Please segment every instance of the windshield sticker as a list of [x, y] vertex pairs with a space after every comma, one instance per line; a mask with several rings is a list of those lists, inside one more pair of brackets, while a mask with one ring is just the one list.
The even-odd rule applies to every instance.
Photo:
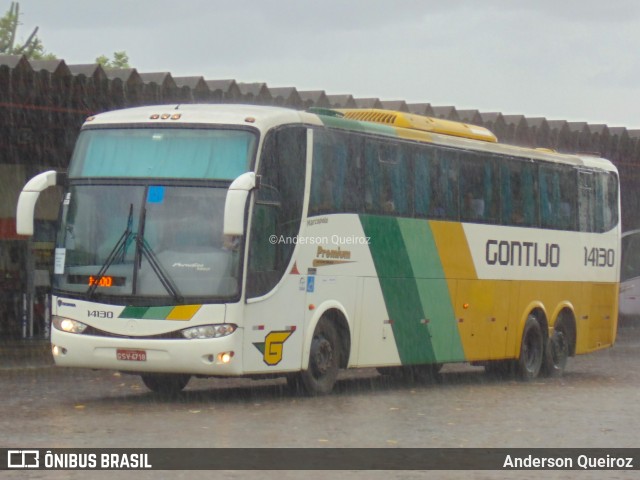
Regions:
[[54, 256], [54, 274], [60, 274], [60, 275], [64, 273], [65, 260], [66, 256], [66, 248], [56, 248]]
[[163, 186], [150, 186], [148, 191], [147, 202], [150, 203], [162, 203], [164, 199], [165, 187]]

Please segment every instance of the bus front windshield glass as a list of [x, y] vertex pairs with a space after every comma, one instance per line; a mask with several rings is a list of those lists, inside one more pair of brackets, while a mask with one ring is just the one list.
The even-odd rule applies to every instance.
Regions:
[[81, 131], [70, 166], [69, 178], [87, 178], [121, 177], [136, 178], [181, 178], [223, 180], [231, 180], [248, 171], [254, 155], [257, 136], [253, 131], [237, 129], [155, 128], [100, 128]]
[[239, 286], [239, 265], [237, 248], [233, 241], [224, 237], [222, 232], [223, 216], [226, 188], [173, 185], [122, 185], [106, 184], [72, 185], [64, 199], [62, 225], [57, 239], [54, 273], [54, 289], [83, 298], [110, 297], [115, 304], [118, 296], [133, 304], [133, 297], [145, 301], [155, 299], [160, 303], [184, 303], [196, 299], [227, 299], [237, 295]]

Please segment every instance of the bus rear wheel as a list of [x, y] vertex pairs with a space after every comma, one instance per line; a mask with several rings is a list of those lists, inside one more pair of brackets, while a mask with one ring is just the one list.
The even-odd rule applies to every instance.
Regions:
[[331, 392], [337, 379], [340, 362], [340, 344], [337, 332], [332, 322], [325, 318], [320, 320], [314, 332], [310, 350], [309, 364], [307, 370], [300, 372], [295, 382], [306, 394], [314, 396], [327, 394]]
[[142, 374], [141, 378], [146, 387], [150, 390], [161, 395], [176, 395], [184, 389], [190, 380], [190, 376], [182, 374]]
[[569, 355], [569, 337], [563, 325], [559, 325], [549, 339], [545, 351], [544, 360], [542, 364], [542, 374], [549, 376], [561, 376], [565, 369]]
[[517, 364], [517, 369], [518, 375], [522, 380], [529, 381], [535, 379], [539, 374], [542, 364], [544, 356], [544, 336], [540, 324], [534, 315], [530, 315], [526, 320], [523, 332], [520, 354]]

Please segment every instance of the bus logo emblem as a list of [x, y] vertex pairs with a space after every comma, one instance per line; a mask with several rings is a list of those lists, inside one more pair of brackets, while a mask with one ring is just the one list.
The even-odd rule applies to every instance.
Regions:
[[286, 340], [290, 337], [293, 332], [291, 329], [286, 331], [274, 331], [269, 333], [265, 338], [265, 342], [254, 343], [254, 345], [263, 355], [263, 360], [267, 365], [272, 366], [279, 364], [283, 356], [283, 346]]

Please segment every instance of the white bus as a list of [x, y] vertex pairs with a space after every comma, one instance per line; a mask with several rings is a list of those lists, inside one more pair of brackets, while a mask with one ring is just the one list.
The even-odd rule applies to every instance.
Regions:
[[523, 379], [563, 371], [567, 357], [611, 346], [615, 340], [618, 294], [620, 227], [617, 171], [609, 161], [591, 156], [566, 155], [499, 144], [491, 132], [480, 127], [384, 110], [321, 110], [302, 112], [280, 108], [233, 105], [164, 105], [109, 112], [89, 118], [83, 126], [67, 174], [46, 171], [27, 182], [18, 202], [17, 227], [20, 234], [32, 234], [34, 206], [41, 191], [56, 184], [64, 188], [56, 247], [52, 292], [52, 351], [57, 365], [139, 373], [150, 390], [167, 393], [182, 390], [192, 376], [283, 376], [310, 395], [331, 392], [340, 368], [370, 367], [420, 376], [433, 374], [445, 362], [484, 364], [488, 370], [515, 369]]
[[640, 317], [640, 230], [635, 229], [624, 233], [621, 239], [621, 270], [620, 287], [619, 310], [619, 318], [622, 320], [626, 319], [630, 324]]

